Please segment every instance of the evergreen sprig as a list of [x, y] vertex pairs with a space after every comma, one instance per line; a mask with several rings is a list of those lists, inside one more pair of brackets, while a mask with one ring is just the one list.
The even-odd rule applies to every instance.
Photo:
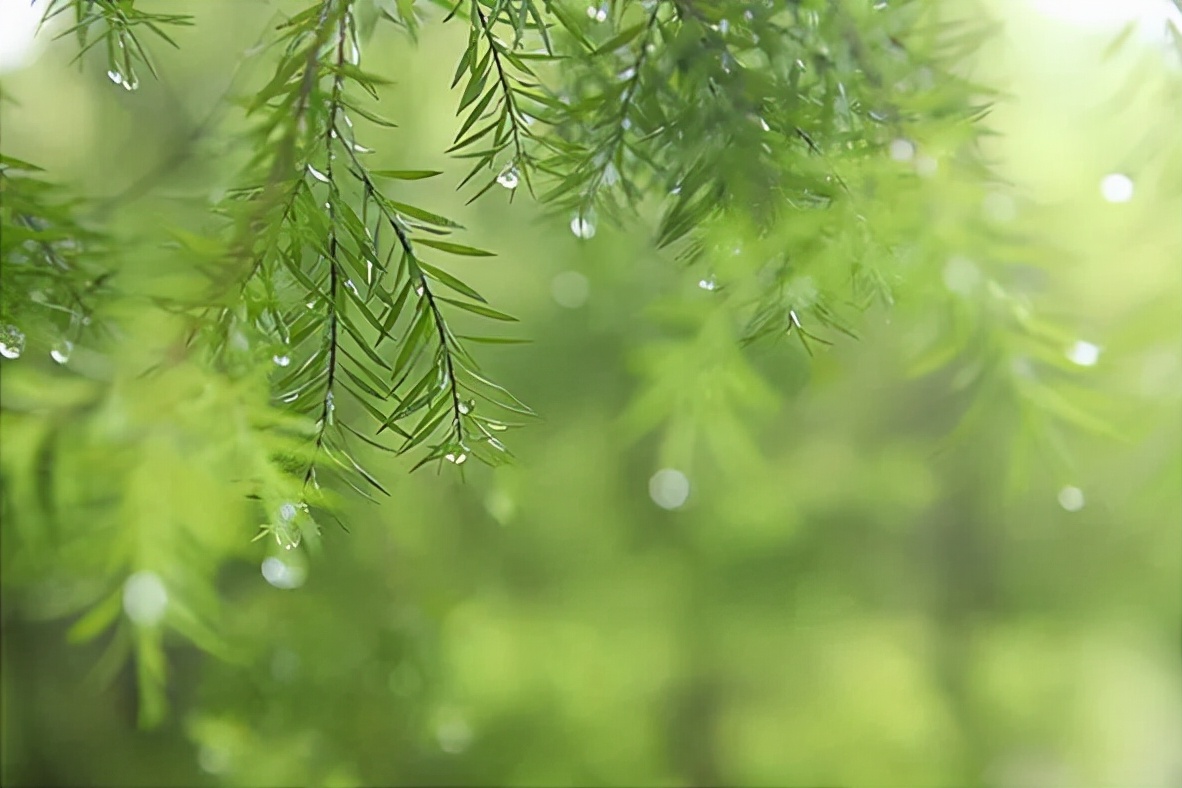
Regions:
[[83, 203], [61, 186], [44, 179], [41, 167], [0, 153], [0, 291], [0, 340], [5, 358], [19, 358], [30, 338], [37, 345], [50, 345], [52, 358], [62, 364], [68, 362], [75, 345], [92, 327], [93, 316], [110, 282], [111, 273], [103, 262], [108, 243], [103, 233], [83, 223]]
[[59, 16], [68, 14], [72, 17], [70, 27], [58, 34], [58, 38], [73, 34], [78, 38], [79, 50], [74, 60], [79, 60], [90, 49], [101, 46], [105, 50], [109, 79], [127, 90], [135, 90], [140, 86], [139, 66], [145, 67], [154, 77], [158, 73], [148, 50], [140, 39], [139, 31], [144, 29], [174, 47], [178, 46], [166, 28], [188, 26], [193, 24], [191, 15], [145, 11], [135, 6], [134, 0], [49, 0], [43, 19], [43, 24]]
[[[1010, 276], [1032, 236], [981, 216], [982, 198], [1001, 190], [979, 148], [991, 93], [960, 75], [957, 67], [988, 29], [955, 20], [934, 0], [883, 3], [615, 0], [589, 6], [555, 0], [439, 0], [439, 18], [467, 25], [467, 42], [454, 71], [458, 119], [448, 152], [469, 163], [459, 186], [475, 200], [499, 184], [514, 195], [519, 183], [587, 241], [600, 221], [643, 224], [684, 285], [652, 300], [664, 334], [636, 349], [645, 378], [624, 420], [634, 436], [664, 426], [663, 455], [684, 467], [699, 437], [727, 464], [749, 471], [761, 447], [743, 428], [743, 412], [774, 409], [777, 397], [756, 367], [751, 347], [773, 340], [799, 341], [805, 353], [861, 330], [862, 314], [874, 304], [907, 308], [917, 292], [939, 329], [916, 353], [915, 374], [948, 373], [950, 389], [970, 392], [963, 428], [1004, 394], [1055, 448], [1060, 426], [1105, 431], [1086, 389], [1061, 383], [1072, 370], [1062, 351], [1072, 336], [1038, 313], [1038, 301]], [[217, 566], [233, 549], [215, 544], [151, 482], [193, 460], [206, 490], [231, 485], [262, 510], [262, 533], [286, 549], [315, 544], [318, 513], [339, 511], [339, 491], [372, 499], [387, 488], [365, 465], [369, 450], [415, 455], [413, 467], [506, 462], [503, 433], [532, 411], [481, 370], [472, 345], [513, 340], [458, 326], [513, 322], [442, 261], [492, 256], [459, 237], [464, 227], [403, 194], [439, 170], [374, 168], [353, 119], [391, 130], [407, 118], [375, 109], [389, 80], [362, 67], [367, 33], [383, 18], [415, 37], [436, 11], [407, 1], [316, 0], [268, 32], [273, 71], [241, 104], [248, 129], [238, 140], [251, 154], [225, 197], [212, 206], [216, 227], [167, 227], [170, 260], [203, 276], [201, 293], [135, 300], [151, 329], [180, 335], [152, 365], [135, 356], [54, 408], [39, 408], [24, 391], [4, 402], [4, 416], [35, 436], [36, 450], [5, 462], [30, 470], [15, 487], [23, 503], [46, 467], [78, 467], [62, 448], [60, 423], [80, 424], [104, 407], [122, 449], [103, 481], [134, 491], [98, 519], [114, 537], [84, 566], [101, 580], [86, 599], [78, 637], [95, 636], [119, 619], [121, 583], [131, 571], [160, 571], [182, 611], [167, 623], [204, 648], [220, 647], [210, 631]], [[10, 357], [18, 339], [56, 340], [59, 362], [103, 303], [132, 303], [105, 263], [111, 240], [79, 218], [78, 203], [48, 184], [28, 162], [0, 157], [1, 349]], [[134, 90], [142, 67], [155, 73], [142, 32], [175, 44], [167, 29], [192, 24], [188, 16], [144, 11], [131, 0], [51, 0], [46, 20], [69, 14], [81, 57], [102, 44], [112, 82]], [[158, 628], [120, 627], [112, 654], [135, 649], [152, 721], [161, 715], [164, 659]], [[167, 393], [159, 407], [181, 421], [176, 442], [131, 418], [122, 402], [152, 401], [154, 384]], [[127, 536], [111, 525], [118, 518], [165, 524]], [[103, 446], [99, 429], [79, 452]], [[142, 457], [127, 449], [138, 439], [149, 446]], [[43, 500], [32, 508], [65, 521]], [[958, 256], [971, 243], [975, 262]], [[218, 424], [206, 436], [201, 417]]]
[[[317, 424], [309, 457], [290, 469], [300, 479], [296, 501], [322, 505], [321, 480], [326, 476], [366, 497], [386, 490], [355, 454], [359, 444], [397, 453], [425, 449], [416, 467], [437, 460], [462, 465], [470, 456], [495, 465], [510, 457], [498, 434], [511, 426], [495, 414], [498, 408], [529, 415], [529, 409], [483, 375], [464, 342], [490, 337], [461, 338], [450, 326], [449, 311], [500, 321], [515, 319], [489, 305], [478, 292], [441, 266], [427, 262], [423, 252], [473, 258], [492, 256], [487, 251], [449, 240], [460, 224], [418, 206], [392, 199], [381, 184], [385, 181], [413, 182], [437, 174], [431, 171], [371, 169], [363, 158], [370, 150], [358, 142], [351, 115], [388, 127], [395, 125], [367, 106], [386, 81], [362, 70], [353, 2], [316, 3], [281, 25], [284, 50], [272, 78], [247, 108], [261, 118], [253, 134], [257, 155], [249, 168], [262, 174], [260, 183], [233, 192], [223, 210], [235, 219], [235, 240], [224, 264], [215, 269], [215, 301], [222, 302], [211, 348], [224, 364], [233, 365], [236, 337], [256, 336], [272, 350], [274, 403]], [[259, 494], [262, 499], [285, 500], [283, 495]], [[275, 537], [284, 542], [284, 528]]]

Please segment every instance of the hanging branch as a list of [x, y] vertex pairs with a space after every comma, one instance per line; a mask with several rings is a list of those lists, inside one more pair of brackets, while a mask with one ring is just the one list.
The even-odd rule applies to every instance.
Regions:
[[[60, 38], [73, 34], [77, 37], [80, 49], [73, 59], [76, 63], [91, 49], [101, 44], [105, 46], [108, 65], [107, 77], [130, 92], [140, 86], [137, 64], [142, 65], [155, 77], [157, 72], [149, 54], [136, 32], [136, 28], [145, 28], [175, 48], [177, 44], [165, 30], [167, 26], [181, 27], [193, 25], [192, 15], [148, 12], [136, 8], [133, 3], [116, 0], [49, 0], [42, 19], [41, 26], [70, 10], [74, 12], [73, 25], [55, 37]], [[96, 28], [99, 34], [92, 35]]]
[[[526, 62], [532, 60], [547, 62], [555, 60], [540, 10], [528, 0], [523, 0], [516, 8], [506, 0], [496, 3], [488, 14], [481, 8], [479, 0], [471, 0], [469, 41], [457, 67], [452, 83], [453, 89], [467, 76], [457, 112], [467, 112], [448, 151], [476, 161], [460, 184], [461, 189], [485, 169], [495, 174], [468, 201], [474, 201], [498, 184], [509, 190], [511, 200], [521, 179], [533, 195], [535, 162], [530, 150], [539, 142], [530, 127], [531, 119], [522, 108], [522, 102], [542, 106], [547, 98], [538, 91], [538, 77]], [[528, 55], [518, 50], [524, 36], [529, 29], [537, 30], [545, 47], [545, 53]], [[496, 35], [495, 26], [503, 18], [503, 23], [513, 27], [515, 39], [513, 46], [506, 45]], [[485, 144], [481, 150], [471, 150], [479, 142]], [[453, 15], [463, 6], [462, 2], [453, 11]]]
[[333, 78], [331, 97], [329, 101], [328, 119], [324, 133], [326, 172], [330, 193], [326, 207], [328, 215], [328, 235], [327, 258], [329, 269], [327, 364], [325, 390], [312, 459], [305, 474], [302, 493], [305, 497], [309, 482], [314, 482], [317, 456], [323, 447], [327, 430], [334, 423], [334, 384], [337, 372], [338, 334], [338, 298], [339, 276], [337, 261], [338, 243], [336, 210], [334, 203], [339, 196], [335, 189], [333, 144], [336, 133], [336, 118], [340, 107], [343, 78], [341, 68], [345, 61], [345, 46], [347, 31], [347, 12], [341, 14], [338, 26], [336, 49], [336, 72]]

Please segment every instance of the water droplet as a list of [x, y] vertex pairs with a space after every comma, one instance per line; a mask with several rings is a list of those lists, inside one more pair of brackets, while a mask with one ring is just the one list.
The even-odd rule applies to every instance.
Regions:
[[981, 281], [981, 274], [976, 265], [970, 260], [961, 256], [953, 256], [947, 262], [943, 271], [943, 280], [946, 287], [949, 291], [962, 295], [968, 295], [975, 291]]
[[1085, 504], [1085, 498], [1081, 489], [1074, 486], [1065, 486], [1059, 491], [1058, 498], [1058, 502], [1063, 509], [1069, 512], [1076, 512], [1082, 509]]
[[462, 716], [454, 715], [437, 724], [435, 731], [437, 740], [442, 751], [449, 754], [457, 754], [466, 750], [470, 745], [473, 738], [473, 732], [469, 723]]
[[279, 516], [282, 521], [287, 522], [293, 521], [297, 515], [299, 510], [295, 504], [290, 502], [286, 502], [279, 508]]
[[360, 298], [360, 293], [358, 289], [351, 279], [347, 279], [345, 283], [346, 287], [357, 296]]
[[652, 500], [660, 507], [669, 510], [680, 508], [688, 498], [690, 490], [690, 483], [685, 474], [678, 470], [669, 468], [665, 468], [657, 471], [651, 478], [649, 482], [649, 493]]
[[292, 550], [299, 546], [302, 540], [302, 530], [290, 520], [285, 520], [281, 519], [272, 527], [272, 531], [278, 545], [286, 550]]
[[636, 69], [633, 67], [629, 67], [618, 73], [617, 77], [619, 81], [630, 81], [636, 74]]
[[466, 415], [472, 412], [475, 409], [476, 405], [474, 398], [464, 401], [459, 403], [458, 409], [461, 414]]
[[457, 465], [463, 464], [468, 459], [468, 455], [462, 451], [458, 453], [449, 453], [444, 456], [446, 460]]
[[570, 225], [571, 232], [578, 238], [586, 240], [592, 238], [596, 233], [596, 228], [592, 219], [581, 214], [576, 214], [572, 219]]
[[358, 65], [360, 61], [360, 52], [356, 43], [350, 43], [350, 50], [348, 58], [350, 63], [354, 65]]
[[70, 340], [62, 339], [50, 352], [50, 356], [56, 363], [64, 365], [68, 362], [73, 349], [73, 344]]
[[14, 359], [19, 358], [25, 347], [25, 335], [16, 327], [10, 324], [0, 329], [0, 356], [10, 359]]
[[277, 557], [268, 557], [261, 563], [261, 573], [268, 583], [276, 588], [287, 590], [295, 589], [303, 585], [306, 579], [306, 570], [293, 562], [289, 563]]
[[1081, 340], [1073, 344], [1066, 352], [1067, 358], [1074, 363], [1080, 366], [1089, 367], [1094, 366], [1098, 361], [1101, 351], [1100, 347], [1092, 343]]
[[117, 69], [112, 69], [107, 72], [108, 78], [114, 83], [121, 86], [126, 90], [131, 91], [136, 90], [139, 86], [138, 79], [133, 72], [130, 77], [126, 76]]
[[355, 152], [362, 154], [366, 154], [373, 153], [374, 149], [366, 147], [357, 143], [353, 143], [352, 147]]
[[999, 192], [993, 192], [986, 195], [982, 203], [982, 210], [986, 218], [997, 223], [1008, 223], [1013, 221], [1017, 218], [1018, 210], [1013, 198], [1006, 194]]
[[595, 6], [589, 6], [587, 10], [588, 17], [594, 21], [602, 23], [607, 20], [608, 12], [606, 4], [603, 4], [597, 7]]
[[415, 287], [415, 291], [418, 296], [422, 296], [425, 291], [425, 287], [422, 283]]
[[224, 749], [213, 747], [204, 743], [198, 750], [197, 759], [199, 767], [204, 771], [210, 774], [220, 774], [225, 772], [230, 768], [231, 760], [229, 753]]
[[897, 138], [890, 143], [889, 148], [889, 154], [891, 158], [896, 161], [903, 162], [910, 161], [914, 156], [916, 152], [915, 145], [909, 140], [901, 138]]
[[162, 618], [168, 605], [168, 593], [160, 577], [153, 571], [139, 571], [128, 577], [123, 587], [123, 607], [126, 614], [135, 624], [142, 626], [151, 626], [157, 624]]
[[325, 411], [326, 421], [328, 425], [333, 425], [335, 422], [335, 399], [334, 392], [330, 390], [326, 393], [324, 404], [325, 404]]
[[711, 275], [711, 277], [699, 280], [698, 287], [707, 291], [712, 291], [716, 290], [717, 286], [715, 279]]
[[309, 163], [306, 168], [308, 173], [321, 182], [327, 183], [331, 182], [328, 176], [318, 170]]
[[497, 183], [506, 189], [511, 190], [517, 188], [519, 181], [519, 175], [516, 167], [510, 166], [497, 176]]
[[728, 34], [729, 30], [729, 21], [726, 19], [722, 19], [719, 23], [717, 28], [719, 33], [724, 36]]
[[558, 305], [568, 309], [576, 309], [582, 306], [588, 300], [590, 288], [589, 280], [582, 273], [575, 271], [565, 271], [556, 275], [551, 282], [551, 294], [554, 300]]
[[603, 171], [602, 180], [603, 185], [610, 187], [618, 183], [620, 177], [619, 172], [614, 163], [608, 162]]
[[282, 367], [286, 367], [290, 364], [291, 360], [289, 356], [285, 355], [274, 355], [273, 358], [273, 362], [278, 366]]
[[930, 156], [922, 155], [915, 158], [915, 169], [917, 174], [922, 178], [929, 178], [934, 176], [938, 170], [938, 161]]
[[1127, 203], [1134, 197], [1134, 183], [1128, 176], [1120, 173], [1112, 173], [1102, 178], [1100, 187], [1103, 198], [1110, 203]]

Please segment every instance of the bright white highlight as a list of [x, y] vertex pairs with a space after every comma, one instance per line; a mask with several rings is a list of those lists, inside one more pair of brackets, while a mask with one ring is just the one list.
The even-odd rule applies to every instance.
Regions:
[[1058, 497], [1058, 502], [1063, 509], [1069, 512], [1076, 512], [1082, 509], [1085, 504], [1085, 500], [1083, 492], [1078, 487], [1072, 486], [1066, 486], [1060, 490]]
[[651, 478], [649, 482], [649, 493], [652, 500], [660, 507], [669, 510], [680, 508], [688, 498], [690, 490], [690, 483], [685, 474], [678, 470], [666, 468], [657, 471]]
[[37, 28], [43, 14], [45, 0], [32, 3], [27, 0], [0, 0], [0, 74], [15, 71], [30, 64], [35, 57], [38, 41]]
[[156, 573], [149, 571], [141, 571], [129, 576], [125, 583], [123, 593], [123, 605], [126, 615], [136, 624], [142, 626], [155, 625], [162, 619], [168, 604], [168, 593], [161, 579]]
[[1078, 341], [1067, 350], [1067, 358], [1079, 366], [1090, 367], [1095, 365], [1098, 361], [1101, 351], [1100, 347], [1092, 343], [1080, 340], [1082, 341]]
[[277, 588], [288, 590], [297, 588], [303, 585], [306, 579], [306, 571], [301, 567], [286, 562], [276, 557], [268, 557], [262, 562], [261, 572], [268, 583]]
[[1119, 173], [1112, 173], [1102, 178], [1100, 186], [1101, 194], [1106, 201], [1112, 203], [1127, 203], [1133, 198], [1135, 188], [1132, 180], [1126, 175]]
[[596, 233], [596, 228], [594, 222], [588, 218], [581, 215], [576, 215], [571, 219], [570, 228], [572, 233], [578, 238], [587, 240], [593, 237]]
[[896, 161], [903, 162], [909, 161], [915, 156], [916, 150], [914, 145], [910, 140], [899, 138], [892, 141], [889, 146], [889, 154], [892, 159]]
[[1046, 16], [1056, 18], [1077, 26], [1099, 31], [1118, 32], [1130, 22], [1137, 22], [1142, 31], [1150, 35], [1164, 32], [1165, 25], [1169, 22], [1182, 26], [1182, 12], [1169, 0], [1028, 0], [1035, 9]]

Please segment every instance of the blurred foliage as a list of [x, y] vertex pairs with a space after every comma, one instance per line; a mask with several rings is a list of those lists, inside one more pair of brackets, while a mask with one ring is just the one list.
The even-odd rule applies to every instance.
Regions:
[[1178, 642], [1182, 506], [1182, 144], [1182, 51], [1175, 26], [1084, 35], [1032, 13], [1028, 2], [620, 0], [595, 4], [510, 0], [211, 3], [51, 0], [36, 66], [3, 76], [0, 176], [0, 522], [3, 580], [0, 722], [3, 784], [236, 785], [1175, 785], [1182, 777]]

